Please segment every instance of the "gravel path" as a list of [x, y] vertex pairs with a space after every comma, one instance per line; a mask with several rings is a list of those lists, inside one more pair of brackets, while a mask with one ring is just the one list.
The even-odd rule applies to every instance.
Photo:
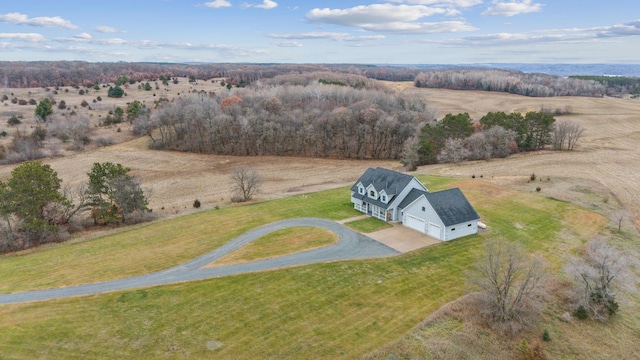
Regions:
[[[214, 250], [189, 262], [161, 271], [140, 276], [105, 282], [61, 288], [41, 290], [0, 295], [0, 304], [4, 304], [37, 301], [76, 296], [88, 295], [120, 290], [161, 285], [212, 278], [256, 271], [261, 271], [322, 262], [392, 256], [401, 253], [389, 247], [333, 221], [314, 218], [301, 218], [281, 221], [263, 226], [242, 235]], [[325, 228], [336, 233], [339, 237], [339, 241], [333, 245], [293, 254], [253, 262], [213, 268], [201, 268], [204, 266], [241, 247], [271, 232], [289, 227], [312, 226]]]

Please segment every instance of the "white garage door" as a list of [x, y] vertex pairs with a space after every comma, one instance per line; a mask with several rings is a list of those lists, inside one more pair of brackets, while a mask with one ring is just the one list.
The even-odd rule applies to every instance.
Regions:
[[418, 218], [407, 214], [405, 217], [404, 225], [410, 228], [422, 232], [420, 233], [425, 233], [425, 220], [421, 219]]
[[429, 223], [428, 230], [428, 235], [437, 239], [441, 239], [440, 238], [441, 227], [435, 224], [431, 223]]

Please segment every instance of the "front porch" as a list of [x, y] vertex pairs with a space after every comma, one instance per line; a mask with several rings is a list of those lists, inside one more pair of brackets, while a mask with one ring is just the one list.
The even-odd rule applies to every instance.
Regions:
[[378, 219], [384, 221], [392, 221], [392, 213], [386, 209], [382, 207], [364, 202], [360, 203], [354, 203], [354, 209], [369, 215], [370, 216]]

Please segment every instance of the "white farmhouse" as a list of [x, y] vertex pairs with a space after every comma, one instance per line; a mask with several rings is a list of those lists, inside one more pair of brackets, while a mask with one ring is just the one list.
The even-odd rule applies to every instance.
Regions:
[[365, 172], [351, 188], [351, 200], [357, 210], [384, 221], [401, 221], [403, 225], [438, 239], [445, 241], [477, 233], [479, 216], [461, 191], [457, 188], [431, 193], [422, 183], [412, 176], [382, 168], [369, 168]]

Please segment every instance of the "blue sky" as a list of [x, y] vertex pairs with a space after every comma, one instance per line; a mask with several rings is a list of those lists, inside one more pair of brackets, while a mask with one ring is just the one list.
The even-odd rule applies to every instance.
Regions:
[[191, 62], [308, 63], [438, 64], [505, 63], [640, 63], [640, 2], [636, 0], [601, 1], [597, 0], [347, 0], [338, 1], [240, 0], [109, 0], [93, 1], [48, 0], [38, 1], [4, 1], [0, 7], [0, 60], [56, 60]]

